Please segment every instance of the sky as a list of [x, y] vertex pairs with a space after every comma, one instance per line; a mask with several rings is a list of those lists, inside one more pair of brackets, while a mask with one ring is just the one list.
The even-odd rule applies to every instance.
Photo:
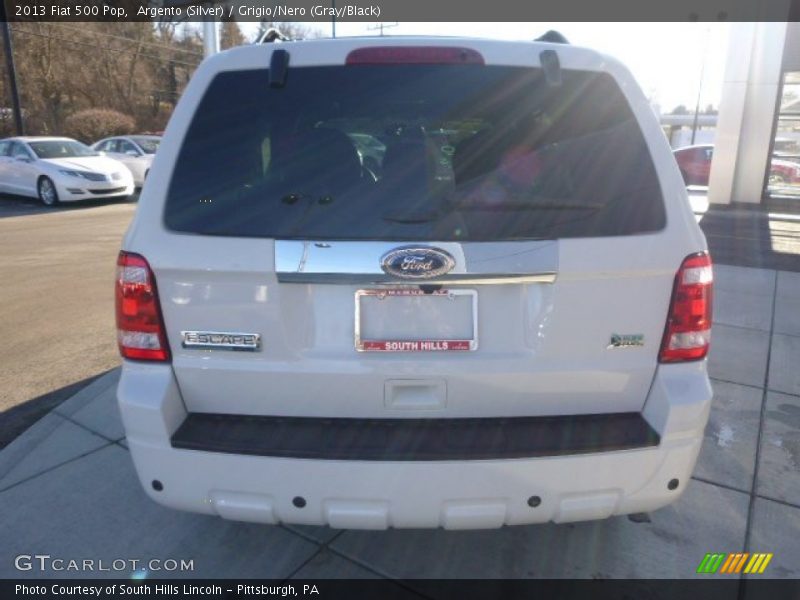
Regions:
[[[628, 66], [646, 95], [666, 113], [682, 103], [693, 111], [697, 98], [701, 72], [703, 70], [700, 107], [702, 111], [709, 103], [718, 108], [721, 93], [727, 47], [729, 25], [725, 23], [467, 23], [402, 23], [385, 23], [384, 35], [457, 35], [514, 40], [530, 40], [550, 29], [559, 30], [574, 45], [589, 47], [615, 57]], [[336, 37], [374, 35], [379, 33], [375, 25], [367, 23], [336, 22]], [[331, 36], [331, 25], [313, 24], [323, 36]], [[241, 23], [243, 31], [256, 26], [252, 23]]]

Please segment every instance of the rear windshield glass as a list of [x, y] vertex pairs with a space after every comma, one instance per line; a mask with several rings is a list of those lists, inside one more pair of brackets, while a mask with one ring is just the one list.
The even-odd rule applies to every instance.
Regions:
[[665, 225], [664, 207], [656, 173], [641, 131], [615, 81], [606, 74], [564, 70], [560, 86], [548, 85], [540, 69], [473, 65], [354, 66], [290, 68], [284, 87], [270, 87], [267, 69], [218, 73], [199, 104], [175, 164], [165, 209], [165, 224], [173, 230], [213, 235], [303, 239], [482, 241], [624, 235], [659, 230]]

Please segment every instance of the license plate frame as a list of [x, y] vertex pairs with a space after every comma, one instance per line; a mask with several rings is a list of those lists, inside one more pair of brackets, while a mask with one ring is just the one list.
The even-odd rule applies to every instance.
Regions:
[[[418, 288], [387, 288], [385, 289], [360, 289], [355, 292], [355, 301], [354, 342], [356, 351], [361, 352], [396, 353], [441, 352], [470, 352], [478, 349], [478, 297], [477, 290], [471, 289], [440, 289], [426, 292]], [[362, 299], [366, 297], [389, 297], [392, 296], [408, 297], [443, 296], [466, 296], [471, 298], [472, 314], [472, 338], [448, 339], [441, 338], [427, 339], [368, 339], [362, 336]]]

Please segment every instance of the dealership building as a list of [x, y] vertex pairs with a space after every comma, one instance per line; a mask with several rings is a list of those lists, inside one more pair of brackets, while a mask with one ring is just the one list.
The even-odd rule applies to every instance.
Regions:
[[800, 22], [760, 22], [756, 23], [732, 23], [730, 27], [729, 47], [715, 136], [715, 148], [709, 183], [709, 202], [713, 204], [758, 203], [787, 199], [800, 199], [800, 182], [789, 180], [780, 174], [780, 164], [800, 163]]

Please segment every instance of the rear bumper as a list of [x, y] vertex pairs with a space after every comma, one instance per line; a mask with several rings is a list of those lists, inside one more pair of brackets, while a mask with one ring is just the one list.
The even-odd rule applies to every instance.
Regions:
[[[231, 453], [216, 447], [211, 451], [177, 447], [190, 438], [202, 445], [199, 428], [190, 436], [184, 435], [194, 419], [187, 415], [170, 366], [126, 362], [117, 392], [129, 445], [143, 487], [154, 500], [171, 507], [238, 520], [269, 523], [286, 522], [331, 526], [336, 528], [443, 527], [452, 529], [481, 528], [552, 521], [561, 522], [604, 518], [612, 515], [654, 510], [677, 499], [688, 483], [700, 447], [712, 397], [704, 363], [660, 366], [641, 418], [653, 434], [625, 446], [603, 448], [601, 438], [597, 447], [578, 454], [548, 453], [537, 457], [458, 459], [442, 456], [423, 460], [383, 459], [298, 458], [276, 455], [273, 449], [259, 455]], [[218, 430], [209, 443], [224, 441], [230, 432]], [[672, 490], [671, 480], [678, 480], [678, 487]]]
[[171, 438], [172, 448], [255, 456], [328, 460], [374, 461], [453, 461], [511, 459], [560, 456], [640, 449], [657, 446], [660, 438], [640, 413], [625, 413], [544, 417], [429, 419], [366, 419], [250, 416], [190, 413]]

